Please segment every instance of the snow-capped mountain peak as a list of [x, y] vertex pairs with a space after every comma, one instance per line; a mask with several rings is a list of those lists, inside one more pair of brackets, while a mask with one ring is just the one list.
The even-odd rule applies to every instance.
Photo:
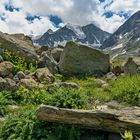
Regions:
[[54, 32], [51, 30], [49, 30], [45, 33], [38, 39], [33, 41], [36, 43], [37, 43], [42, 46], [46, 45], [50, 47], [53, 47], [57, 45], [65, 45], [64, 42], [70, 41], [72, 40], [81, 44], [84, 44], [95, 47], [99, 46], [98, 47], [102, 44], [104, 40], [110, 36], [110, 33], [108, 33], [104, 31], [92, 24], [89, 24], [85, 26], [81, 26], [69, 24], [66, 24], [65, 26], [61, 28]]

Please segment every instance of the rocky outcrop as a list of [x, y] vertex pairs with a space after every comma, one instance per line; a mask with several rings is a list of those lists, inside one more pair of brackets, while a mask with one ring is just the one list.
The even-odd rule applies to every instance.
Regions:
[[30, 38], [26, 36], [22, 35], [24, 34], [11, 35], [5, 34], [1, 32], [0, 33], [0, 49], [4, 50], [2, 51], [7, 50], [16, 54], [20, 56], [21, 57], [23, 57], [26, 61], [27, 62], [32, 63], [36, 63], [36, 62], [38, 58], [36, 52], [35, 54], [35, 49]]
[[91, 48], [86, 46], [76, 44], [73, 42], [68, 42], [61, 55], [60, 61], [59, 64], [59, 68], [61, 73], [65, 75], [83, 74], [92, 74], [96, 76], [100, 76], [107, 73], [109, 70], [110, 69], [109, 56], [108, 54], [105, 54], [100, 51], [96, 49]]
[[124, 73], [129, 75], [133, 75], [140, 74], [140, 58], [129, 58], [128, 60], [124, 65], [123, 70], [124, 68]]
[[130, 130], [135, 134], [140, 134], [140, 108], [121, 108], [120, 110], [114, 109], [109, 108], [105, 106], [100, 107], [94, 110], [81, 110], [63, 109], [59, 108], [50, 106], [47, 106], [43, 105], [45, 106], [40, 106], [37, 110], [36, 114], [39, 120], [43, 121], [59, 123], [68, 124], [78, 125], [82, 127], [91, 128], [96, 130], [100, 130], [118, 133], [123, 132], [126, 130]]
[[14, 67], [15, 67], [11, 62], [5, 61], [1, 63], [0, 64], [0, 75], [1, 77], [5, 77], [12, 73], [14, 71]]

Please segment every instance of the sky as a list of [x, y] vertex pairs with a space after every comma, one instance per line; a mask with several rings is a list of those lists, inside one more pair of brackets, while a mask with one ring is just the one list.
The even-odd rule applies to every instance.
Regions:
[[130, 16], [139, 10], [140, 10], [140, 0], [0, 0], [0, 31], [7, 33], [23, 33], [27, 35], [41, 35], [49, 29], [51, 29], [54, 31], [64, 26], [68, 23], [72, 24], [73, 25], [79, 25], [81, 26], [86, 25], [92, 23], [94, 24], [103, 30], [112, 33], [117, 30], [119, 26], [123, 24]]

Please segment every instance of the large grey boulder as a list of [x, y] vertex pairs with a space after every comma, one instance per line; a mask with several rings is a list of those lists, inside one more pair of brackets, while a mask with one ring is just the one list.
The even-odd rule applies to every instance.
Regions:
[[17, 56], [24, 58], [27, 63], [31, 63], [36, 64], [36, 62], [38, 59], [38, 57], [35, 51], [35, 47], [33, 45], [32, 41], [30, 37], [26, 36], [23, 34], [15, 34], [11, 35], [0, 32], [0, 49], [2, 50], [1, 52], [5, 50], [11, 52], [16, 55], [19, 55]]
[[83, 74], [92, 74], [96, 76], [100, 76], [107, 73], [109, 70], [110, 69], [109, 56], [108, 54], [104, 54], [104, 53], [96, 49], [91, 48], [86, 46], [75, 44], [77, 43], [72, 42], [68, 42], [65, 47], [63, 52], [62, 52], [59, 64], [59, 68], [61, 73], [65, 75]]
[[5, 77], [12, 73], [14, 71], [14, 67], [15, 67], [12, 63], [8, 61], [3, 61], [5, 62], [0, 63], [0, 75], [1, 77]]

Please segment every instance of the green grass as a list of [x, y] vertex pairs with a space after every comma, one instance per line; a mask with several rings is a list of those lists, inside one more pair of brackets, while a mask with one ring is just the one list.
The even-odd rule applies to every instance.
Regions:
[[[25, 140], [23, 139], [34, 140], [61, 140], [65, 139], [72, 140], [81, 140], [83, 136], [90, 132], [84, 130], [80, 130], [76, 127], [70, 126], [51, 124], [46, 123], [38, 121], [35, 115], [35, 110], [40, 104], [44, 104], [51, 105], [64, 108], [85, 109], [91, 109], [96, 107], [97, 101], [102, 104], [109, 101], [115, 100], [121, 103], [124, 103], [130, 105], [140, 106], [140, 76], [132, 76], [118, 77], [118, 79], [114, 81], [110, 81], [108, 84], [110, 85], [105, 89], [102, 89], [97, 83], [96, 85], [95, 77], [89, 76], [81, 76], [68, 78], [61, 75], [57, 75], [57, 79], [60, 79], [66, 82], [74, 82], [80, 85], [82, 87], [78, 90], [79, 89], [55, 88], [55, 87], [50, 90], [44, 89], [35, 89], [29, 90], [21, 87], [15, 92], [4, 91], [0, 92], [0, 116], [6, 117], [6, 121], [2, 124], [0, 132], [2, 135], [0, 139], [4, 140], [6, 139], [11, 140], [15, 139], [16, 140], [20, 139]], [[18, 110], [14, 111], [9, 110], [8, 105], [16, 105], [20, 107]], [[96, 138], [92, 140], [102, 140], [102, 136], [105, 137], [103, 135], [95, 137]]]

